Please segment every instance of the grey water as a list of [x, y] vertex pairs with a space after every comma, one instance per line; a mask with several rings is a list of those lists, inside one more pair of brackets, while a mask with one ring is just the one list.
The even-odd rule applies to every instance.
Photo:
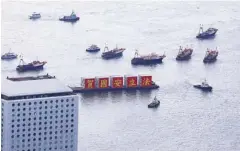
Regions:
[[[1, 74], [4, 79], [8, 76], [18, 76], [39, 75], [48, 73], [55, 76], [67, 85], [80, 85], [81, 77], [89, 77], [133, 74], [131, 75], [146, 74], [152, 75], [155, 82], [160, 85], [160, 89], [147, 92], [127, 92], [99, 93], [80, 95], [79, 126], [79, 151], [86, 151], [170, 151], [240, 151], [240, 145], [240, 26], [240, 2], [176, 2], [110, 1], [102, 2], [52, 1], [38, 2], [16, 1], [3, 1], [2, 6], [2, 33], [1, 42], [2, 54], [10, 50], [23, 56], [26, 62], [37, 59], [48, 61], [43, 71], [18, 74], [15, 69], [19, 62], [19, 58], [12, 61], [1, 61]], [[143, 66], [133, 67], [130, 62], [136, 48], [140, 54], [147, 54], [153, 52], [161, 54], [165, 53], [167, 57], [163, 60], [163, 64], [147, 67]], [[92, 55], [84, 50], [91, 44], [96, 44], [103, 49], [106, 42], [111, 49], [117, 45], [126, 48], [122, 58], [114, 60], [101, 60], [101, 52]], [[215, 38], [207, 40], [199, 40], [195, 38], [201, 23], [205, 29], [211, 26], [219, 29]], [[184, 62], [176, 62], [175, 58], [180, 45], [193, 47], [194, 51], [191, 60]], [[216, 46], [219, 51], [218, 61], [211, 64], [203, 64], [202, 60], [208, 47], [215, 50]], [[212, 93], [204, 93], [192, 87], [192, 85], [201, 82], [205, 77], [213, 88]], [[73, 9], [81, 20], [74, 24], [57, 21], [60, 16], [70, 14]], [[158, 109], [148, 109], [147, 105], [155, 95], [162, 101]], [[27, 16], [34, 12], [41, 12], [42, 18], [35, 21], [29, 20]]]

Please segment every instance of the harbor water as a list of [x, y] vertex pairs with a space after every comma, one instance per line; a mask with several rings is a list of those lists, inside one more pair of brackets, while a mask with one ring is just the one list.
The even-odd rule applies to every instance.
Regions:
[[[91, 77], [102, 76], [149, 74], [153, 76], [153, 80], [160, 85], [160, 89], [147, 92], [109, 92], [80, 95], [79, 126], [78, 143], [79, 151], [174, 151], [240, 151], [240, 45], [239, 41], [240, 33], [240, 2], [141, 2], [137, 1], [103, 2], [50, 1], [40, 2], [14, 1], [3, 1], [2, 6], [2, 50], [2, 54], [10, 50], [23, 56], [24, 61], [29, 62], [34, 60], [47, 61], [43, 71], [20, 73], [16, 73], [16, 67], [19, 63], [19, 59], [8, 61], [1, 61], [1, 74], [3, 78], [10, 77], [49, 74], [55, 76], [67, 85], [80, 86], [81, 77]], [[131, 62], [136, 48], [140, 54], [148, 54], [154, 52], [167, 55], [162, 64], [151, 66], [132, 66]], [[100, 57], [106, 42], [110, 50], [116, 46], [126, 48], [121, 59], [104, 60]], [[214, 39], [204, 40], [195, 39], [201, 23], [205, 30], [211, 26], [219, 29]], [[188, 61], [179, 62], [175, 60], [179, 46], [188, 46], [193, 48], [192, 58]], [[217, 47], [219, 54], [217, 61], [211, 64], [204, 64], [203, 59], [207, 48], [213, 49]], [[197, 84], [206, 78], [214, 90], [210, 93], [205, 93], [193, 88], [192, 84]], [[63, 15], [70, 15], [73, 9], [80, 18], [75, 24], [62, 22], [57, 19]], [[162, 101], [158, 109], [148, 109], [147, 105], [155, 96]], [[92, 54], [85, 51], [91, 44], [95, 44], [102, 48], [100, 52]], [[28, 16], [33, 12], [40, 12], [42, 17], [37, 20], [29, 20]]]

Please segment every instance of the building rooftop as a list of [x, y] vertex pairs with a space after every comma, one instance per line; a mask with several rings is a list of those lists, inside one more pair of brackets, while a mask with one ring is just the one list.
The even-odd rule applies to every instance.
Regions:
[[1, 86], [2, 90], [1, 94], [9, 97], [16, 96], [32, 95], [47, 94], [60, 93], [71, 92], [72, 94], [72, 89], [62, 83], [57, 79], [53, 78], [49, 79], [45, 79], [33, 80], [27, 80], [13, 81], [9, 79], [2, 79]]

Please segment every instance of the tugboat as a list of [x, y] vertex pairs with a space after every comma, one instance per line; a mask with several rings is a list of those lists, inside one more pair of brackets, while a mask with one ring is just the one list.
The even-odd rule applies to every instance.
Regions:
[[200, 27], [198, 35], [197, 34], [196, 38], [201, 39], [206, 39], [214, 37], [218, 30], [219, 29], [213, 28], [209, 28], [205, 31], [203, 31], [203, 25], [200, 25]]
[[100, 48], [96, 45], [92, 44], [94, 45], [92, 45], [88, 48], [85, 50], [88, 52], [96, 52], [100, 51]]
[[192, 48], [185, 48], [183, 51], [181, 45], [179, 51], [179, 52], [176, 58], [176, 60], [181, 61], [190, 59], [192, 54], [193, 50]]
[[18, 55], [11, 52], [9, 52], [4, 54], [1, 56], [2, 61], [3, 60], [10, 60], [15, 59], [19, 56]]
[[207, 83], [206, 78], [202, 83], [201, 85], [193, 85], [193, 87], [200, 89], [204, 91], [212, 91], [212, 87]]
[[41, 17], [40, 13], [33, 12], [33, 13], [30, 17], [29, 15], [29, 19], [32, 19], [33, 20], [41, 18]]
[[154, 99], [149, 105], [148, 103], [148, 108], [157, 108], [159, 106], [160, 102], [156, 97], [156, 95]]
[[74, 12], [73, 10], [70, 16], [64, 16], [58, 20], [61, 20], [59, 21], [71, 22], [75, 22], [79, 20], [79, 16], [78, 18]]
[[16, 69], [18, 72], [32, 71], [39, 70], [43, 69], [43, 66], [48, 62], [44, 61], [40, 62], [41, 61], [34, 61], [30, 63], [27, 63], [27, 64], [22, 60], [24, 59], [21, 59], [19, 64]]
[[203, 60], [204, 63], [208, 63], [216, 61], [218, 54], [217, 48], [214, 52], [214, 50], [209, 50], [209, 48], [206, 52], [206, 54]]
[[135, 65], [148, 65], [162, 63], [163, 58], [167, 57], [165, 55], [165, 54], [160, 56], [160, 55], [155, 54], [157, 53], [151, 53], [150, 55], [140, 56], [139, 57], [138, 50], [135, 51], [135, 55], [134, 57], [131, 61], [132, 64]]
[[106, 46], [105, 45], [104, 51], [101, 56], [102, 56], [103, 59], [107, 59], [118, 58], [122, 56], [123, 54], [123, 50], [124, 52], [125, 48], [118, 48], [117, 45], [115, 49], [114, 47], [114, 49], [109, 51], [108, 47]]

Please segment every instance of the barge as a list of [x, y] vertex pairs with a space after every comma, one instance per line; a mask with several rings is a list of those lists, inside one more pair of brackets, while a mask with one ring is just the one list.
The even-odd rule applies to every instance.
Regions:
[[156, 83], [152, 81], [152, 76], [146, 75], [141, 75], [137, 76], [118, 76], [104, 77], [86, 78], [82, 78], [82, 82], [81, 86], [75, 87], [68, 86], [74, 91], [72, 92], [78, 93], [97, 92], [110, 91], [114, 91], [141, 90], [146, 90], [157, 89], [160, 87]]

